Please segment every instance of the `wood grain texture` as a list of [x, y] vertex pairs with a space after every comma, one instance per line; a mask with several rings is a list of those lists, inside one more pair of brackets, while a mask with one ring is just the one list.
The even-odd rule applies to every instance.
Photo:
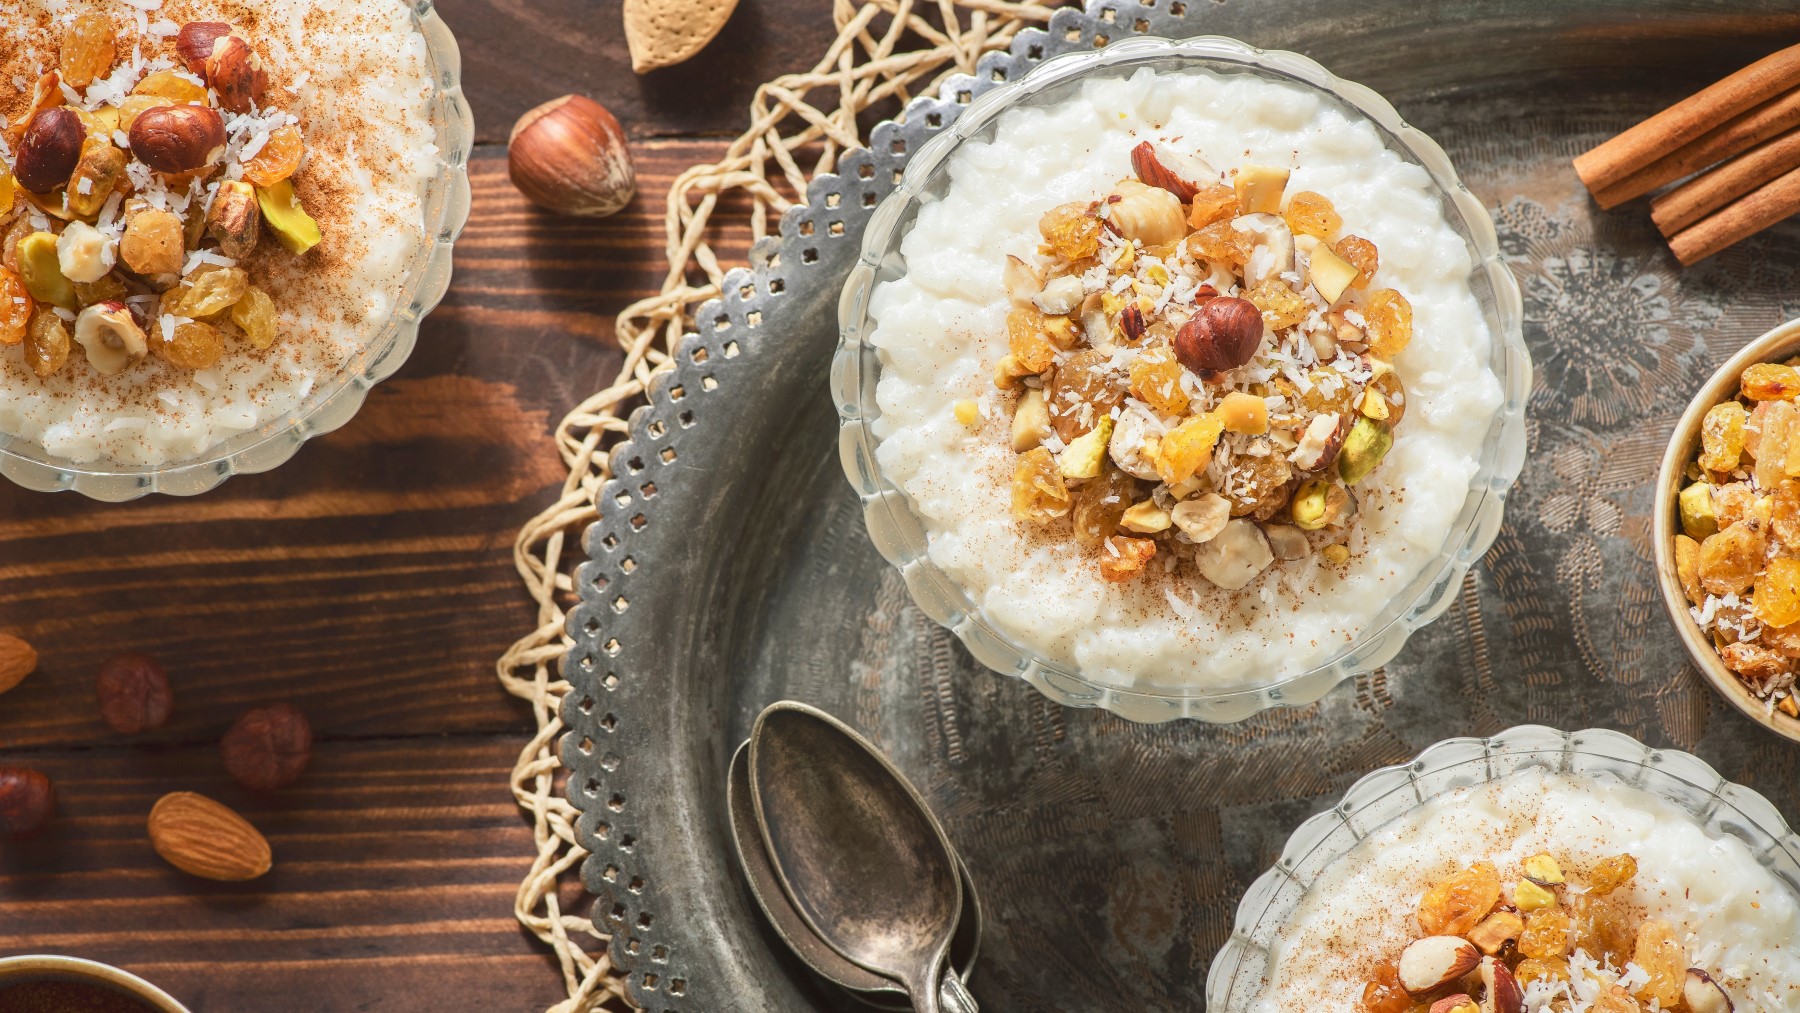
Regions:
[[[508, 791], [508, 775], [531, 727], [527, 711], [497, 688], [494, 659], [535, 621], [511, 563], [512, 538], [565, 475], [549, 436], [557, 418], [617, 371], [613, 316], [662, 284], [663, 195], [679, 170], [716, 156], [759, 81], [810, 62], [833, 35], [825, 3], [744, 2], [720, 38], [690, 64], [639, 78], [627, 66], [617, 0], [440, 0], [441, 12], [462, 41], [466, 87], [482, 129], [470, 172], [476, 199], [448, 298], [426, 323], [415, 355], [346, 428], [312, 443], [274, 473], [238, 477], [202, 498], [107, 505], [0, 485], [0, 630], [25, 636], [42, 651], [41, 669], [0, 700], [0, 761], [38, 765], [58, 781], [64, 808], [48, 837], [0, 846], [0, 953], [65, 952], [117, 963], [160, 982], [199, 1013], [366, 1010], [533, 1010], [561, 998], [558, 968], [511, 917], [512, 897], [535, 848]], [[599, 222], [560, 220], [525, 203], [507, 181], [503, 142], [515, 115], [572, 89], [594, 95], [615, 111], [633, 135], [640, 196], [621, 214]], [[142, 819], [163, 792], [197, 789], [237, 807], [272, 838], [276, 869], [251, 885], [201, 884], [163, 865], [149, 849]], [[242, 709], [279, 701], [295, 702], [312, 718], [319, 755], [299, 786], [265, 798], [235, 788], [220, 769], [216, 739]], [[129, 740], [106, 731], [93, 700], [93, 679], [103, 658], [126, 649], [152, 652], [168, 667], [178, 700], [170, 726]], [[744, 255], [742, 243], [719, 247], [726, 262]]]

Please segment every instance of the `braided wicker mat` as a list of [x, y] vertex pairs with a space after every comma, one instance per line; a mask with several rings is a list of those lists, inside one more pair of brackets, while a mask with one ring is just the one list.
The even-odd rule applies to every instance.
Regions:
[[750, 240], [763, 239], [770, 223], [804, 194], [811, 174], [833, 171], [842, 153], [863, 146], [861, 122], [933, 90], [951, 73], [973, 74], [983, 53], [1006, 48], [1019, 28], [1048, 21], [1055, 6], [1004, 0], [834, 0], [833, 17], [839, 33], [813, 69], [767, 81], [754, 93], [747, 128], [715, 163], [693, 166], [678, 176], [667, 195], [665, 221], [668, 270], [659, 293], [628, 306], [616, 319], [615, 333], [626, 358], [612, 383], [574, 408], [555, 429], [556, 442], [570, 473], [559, 498], [525, 525], [513, 547], [517, 569], [538, 606], [538, 627], [513, 645], [498, 662], [498, 676], [509, 693], [531, 702], [538, 729], [519, 757], [511, 782], [517, 803], [533, 818], [537, 855], [515, 898], [515, 916], [557, 955], [568, 997], [547, 1013], [629, 1009], [605, 951], [606, 937], [570, 898], [579, 896], [579, 865], [588, 853], [575, 842], [577, 812], [565, 797], [555, 743], [564, 729], [557, 713], [568, 685], [555, 676], [554, 665], [566, 649], [564, 605], [574, 599], [572, 571], [579, 560], [579, 532], [596, 519], [595, 495], [609, 478], [608, 451], [627, 433], [627, 418], [653, 373], [665, 366], [698, 305], [719, 296], [724, 272], [710, 244], [726, 226], [712, 221], [723, 196], [739, 190], [751, 200]]

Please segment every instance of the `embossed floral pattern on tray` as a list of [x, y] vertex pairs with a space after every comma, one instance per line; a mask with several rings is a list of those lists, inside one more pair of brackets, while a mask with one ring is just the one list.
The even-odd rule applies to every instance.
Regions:
[[[1412, 632], [1441, 615], [1460, 587], [1464, 574], [1495, 540], [1505, 497], [1525, 461], [1524, 407], [1532, 371], [1522, 332], [1521, 291], [1502, 255], [1488, 210], [1460, 183], [1441, 147], [1403, 121], [1388, 102], [1367, 88], [1335, 77], [1314, 61], [1294, 53], [1265, 51], [1222, 37], [1199, 37], [1179, 42], [1154, 38], [1131, 38], [1089, 53], [1071, 53], [1047, 60], [1022, 80], [982, 95], [945, 131], [913, 156], [901, 187], [877, 208], [864, 239], [862, 258], [849, 277], [840, 308], [841, 343], [833, 367], [833, 389], [842, 421], [840, 444], [845, 472], [863, 499], [869, 533], [882, 554], [901, 571], [915, 600], [930, 617], [955, 632], [977, 659], [996, 671], [1024, 678], [1060, 704], [1105, 708], [1137, 722], [1190, 718], [1216, 722], [1238, 721], [1267, 708], [1310, 704], [1346, 678], [1378, 668], [1398, 652]], [[1215, 691], [1133, 690], [1096, 684], [1066, 665], [1050, 660], [989, 623], [962, 588], [930, 561], [925, 525], [906, 496], [882, 474], [875, 456], [879, 356], [868, 340], [870, 294], [880, 281], [901, 271], [900, 244], [921, 203], [946, 185], [945, 164], [961, 142], [990, 136], [996, 118], [1013, 106], [1054, 99], [1059, 90], [1088, 75], [1123, 75], [1141, 66], [1204, 67], [1253, 72], [1315, 88], [1355, 108], [1374, 122], [1393, 148], [1428, 171], [1442, 196], [1449, 218], [1468, 243], [1474, 265], [1469, 278], [1495, 339], [1491, 363], [1501, 382], [1505, 399], [1495, 418], [1462, 511], [1439, 554], [1347, 647], [1320, 665], [1271, 684]]]
[[320, 383], [289, 418], [223, 441], [196, 458], [158, 466], [111, 466], [103, 462], [75, 463], [0, 435], [0, 475], [26, 488], [42, 491], [72, 490], [100, 501], [124, 501], [155, 493], [190, 497], [213, 489], [233, 475], [265, 472], [288, 461], [306, 441], [342, 427], [359, 411], [371, 388], [395, 374], [416, 346], [421, 321], [440, 303], [450, 283], [452, 247], [467, 222], [472, 199], [466, 167], [475, 136], [472, 115], [462, 89], [460, 47], [435, 9], [433, 0], [414, 0], [413, 23], [427, 43], [435, 88], [430, 100], [437, 129], [438, 170], [423, 199], [423, 239], [395, 312], [368, 338], [360, 354], [336, 377]]
[[1684, 751], [1653, 749], [1622, 733], [1598, 728], [1568, 733], [1542, 726], [1521, 725], [1487, 738], [1454, 738], [1432, 745], [1410, 763], [1376, 770], [1356, 782], [1336, 806], [1304, 822], [1290, 837], [1277, 863], [1248, 889], [1239, 905], [1232, 935], [1211, 965], [1207, 983], [1207, 1008], [1214, 1013], [1235, 1013], [1249, 1009], [1267, 980], [1270, 945], [1321, 873], [1375, 829], [1448, 792], [1498, 780], [1533, 767], [1574, 775], [1611, 773], [1629, 785], [1671, 802], [1694, 817], [1709, 833], [1740, 838], [1756, 858], [1794, 891], [1800, 894], [1800, 839], [1768, 799], [1749, 788], [1727, 781], [1706, 762]]

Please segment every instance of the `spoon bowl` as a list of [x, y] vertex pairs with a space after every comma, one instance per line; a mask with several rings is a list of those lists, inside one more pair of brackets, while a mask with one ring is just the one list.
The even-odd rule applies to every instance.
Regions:
[[953, 850], [938, 823], [906, 779], [848, 727], [815, 708], [782, 701], [760, 714], [750, 739], [750, 775], [754, 807], [772, 865], [797, 913], [830, 948], [861, 967], [902, 984], [919, 1013], [939, 1013], [942, 969], [962, 904], [961, 885]]

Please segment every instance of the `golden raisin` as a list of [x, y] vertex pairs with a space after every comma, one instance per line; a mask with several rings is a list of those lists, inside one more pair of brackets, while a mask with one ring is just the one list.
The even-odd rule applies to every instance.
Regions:
[[70, 334], [62, 319], [48, 309], [39, 309], [32, 315], [24, 344], [25, 359], [35, 375], [41, 378], [47, 378], [60, 372], [69, 358], [71, 343]]
[[1148, 538], [1134, 538], [1115, 535], [1107, 538], [1099, 555], [1099, 566], [1101, 577], [1110, 582], [1122, 582], [1130, 579], [1143, 570], [1156, 553], [1156, 542]]
[[23, 282], [17, 274], [0, 266], [0, 345], [17, 345], [24, 341], [32, 317], [33, 303]]
[[296, 125], [290, 124], [272, 131], [263, 147], [243, 165], [244, 178], [258, 187], [271, 187], [296, 173], [305, 154], [305, 146], [302, 133]]
[[1209, 412], [1187, 419], [1163, 436], [1157, 445], [1153, 463], [1159, 478], [1169, 485], [1179, 484], [1208, 467], [1216, 444], [1223, 430], [1222, 421], [1215, 415]]
[[4, 162], [0, 162], [0, 217], [7, 215], [13, 208], [17, 192], [17, 185], [16, 178]]
[[1359, 289], [1367, 287], [1379, 267], [1379, 259], [1377, 247], [1367, 239], [1353, 235], [1346, 235], [1334, 245], [1333, 250], [1338, 256], [1358, 269], [1358, 277], [1352, 282], [1352, 286]]
[[1620, 854], [1603, 860], [1587, 875], [1587, 884], [1590, 893], [1600, 896], [1608, 895], [1632, 880], [1636, 875], [1638, 867], [1634, 856], [1627, 854]]
[[166, 336], [160, 324], [151, 328], [149, 335], [151, 348], [166, 361], [179, 368], [194, 370], [208, 369], [217, 364], [223, 356], [223, 343], [217, 330], [206, 322], [196, 320], [176, 325]]
[[1125, 393], [1120, 384], [1122, 378], [1112, 366], [1110, 357], [1094, 349], [1085, 349], [1069, 357], [1055, 369], [1045, 389], [1046, 405], [1054, 429], [1059, 437], [1067, 442], [1087, 433], [1124, 400]]
[[1406, 411], [1406, 402], [1404, 386], [1396, 371], [1390, 368], [1378, 370], [1369, 382], [1366, 389], [1375, 393], [1382, 401], [1386, 411], [1386, 417], [1378, 420], [1383, 427], [1390, 430], [1396, 427]]
[[[1725, 643], [1718, 651], [1721, 660], [1727, 668], [1758, 684], [1787, 673], [1793, 669], [1786, 656], [1773, 649], [1756, 644], [1741, 642]], [[1779, 636], [1788, 640], [1787, 632], [1797, 627], [1782, 627]], [[1765, 627], [1762, 632], [1763, 639], [1769, 639], [1770, 628]]]
[[1054, 207], [1040, 218], [1039, 230], [1045, 242], [1039, 248], [1044, 253], [1070, 260], [1078, 260], [1094, 256], [1098, 252], [1101, 224], [1088, 202], [1071, 202]]
[[1054, 457], [1047, 448], [1038, 447], [1022, 455], [1016, 463], [1011, 485], [1011, 512], [1016, 520], [1040, 524], [1046, 524], [1067, 514], [1071, 504], [1070, 495], [1058, 471]]
[[1800, 480], [1786, 479], [1777, 485], [1771, 497], [1771, 525], [1777, 537], [1790, 549], [1800, 549]]
[[1352, 381], [1334, 369], [1316, 368], [1308, 373], [1309, 388], [1299, 394], [1299, 404], [1309, 412], [1315, 414], [1333, 413], [1343, 415], [1354, 412], [1360, 399], [1360, 393]]
[[1270, 277], [1243, 293], [1243, 297], [1255, 305], [1262, 313], [1265, 322], [1270, 328], [1279, 329], [1293, 326], [1305, 320], [1313, 309], [1311, 303], [1278, 278]]
[[1636, 997], [1644, 1001], [1658, 1003], [1664, 1009], [1672, 1009], [1683, 997], [1687, 963], [1685, 952], [1677, 940], [1673, 926], [1666, 921], [1651, 919], [1642, 923], [1638, 929], [1632, 961], [1649, 974], [1649, 980], [1636, 990]]
[[1427, 935], [1463, 935], [1479, 924], [1494, 907], [1501, 895], [1501, 878], [1492, 863], [1481, 862], [1443, 880], [1426, 891], [1419, 904], [1416, 917]]
[[1800, 371], [1791, 366], [1773, 363], [1759, 363], [1746, 367], [1741, 376], [1742, 394], [1755, 401], [1791, 400], [1800, 394]]
[[1800, 560], [1788, 558], [1776, 558], [1768, 562], [1763, 572], [1756, 576], [1754, 583], [1753, 610], [1758, 619], [1767, 625], [1780, 627], [1792, 625], [1800, 621]]
[[1545, 959], [1565, 957], [1569, 953], [1572, 928], [1572, 920], [1569, 915], [1555, 908], [1545, 908], [1531, 912], [1526, 921], [1526, 927], [1518, 942], [1518, 950], [1528, 957]]
[[1132, 396], [1142, 400], [1158, 412], [1167, 415], [1180, 415], [1186, 413], [1191, 400], [1179, 382], [1184, 369], [1168, 346], [1155, 346], [1134, 357], [1129, 369]]
[[249, 288], [246, 270], [237, 267], [215, 268], [191, 276], [183, 285], [184, 293], [175, 307], [175, 314], [198, 320], [215, 318], [231, 309], [244, 295]]
[[153, 97], [168, 100], [165, 105], [205, 104], [207, 99], [206, 90], [182, 74], [172, 70], [165, 70], [147, 74], [132, 90], [132, 95]]
[[1711, 498], [1716, 528], [1721, 529], [1729, 527], [1737, 522], [1750, 519], [1753, 515], [1757, 498], [1754, 490], [1748, 482], [1733, 482], [1713, 487], [1711, 491]]
[[1738, 467], [1745, 446], [1745, 424], [1749, 414], [1741, 403], [1729, 401], [1712, 407], [1704, 417], [1702, 425], [1702, 452], [1698, 460], [1702, 467], [1715, 472], [1730, 472]]
[[1403, 351], [1411, 341], [1413, 334], [1413, 311], [1407, 299], [1397, 291], [1390, 289], [1381, 289], [1370, 294], [1364, 313], [1370, 350], [1378, 356], [1391, 357]]
[[63, 81], [71, 87], [79, 90], [85, 89], [95, 81], [110, 74], [115, 58], [116, 35], [110, 19], [102, 15], [89, 13], [79, 16], [65, 28], [60, 53], [59, 68]]
[[1050, 368], [1055, 360], [1056, 349], [1043, 332], [1044, 315], [1033, 306], [1016, 306], [1008, 312], [1007, 327], [1009, 352], [1022, 368], [1032, 373], [1040, 373]]
[[[1765, 536], [1750, 522], [1739, 522], [1702, 541], [1699, 568], [1701, 585], [1708, 593], [1722, 596], [1743, 591], [1750, 587], [1763, 563], [1766, 546]], [[1597, 892], [1603, 895], [1611, 890], [1596, 888]]]
[[1642, 1013], [1642, 1008], [1636, 1000], [1620, 986], [1614, 985], [1609, 987], [1595, 998], [1591, 1013]]
[[1514, 975], [1520, 987], [1529, 987], [1534, 981], [1547, 980], [1566, 982], [1570, 981], [1570, 973], [1567, 961], [1562, 959], [1528, 958], [1521, 961], [1514, 969]]
[[1342, 219], [1329, 199], [1323, 195], [1310, 191], [1302, 191], [1291, 195], [1287, 209], [1282, 213], [1293, 233], [1310, 235], [1328, 242], [1342, 225]]
[[259, 287], [250, 285], [243, 296], [231, 309], [230, 318], [251, 345], [259, 350], [267, 350], [276, 341], [278, 321], [275, 305], [271, 297]]
[[1228, 221], [1238, 214], [1238, 201], [1235, 188], [1220, 183], [1210, 183], [1200, 187], [1192, 200], [1187, 222], [1193, 229], [1201, 229], [1220, 221]]
[[1249, 257], [1245, 236], [1234, 228], [1230, 218], [1224, 218], [1200, 228], [1184, 240], [1190, 253], [1198, 259], [1221, 262], [1236, 267], [1241, 267]]
[[1244, 454], [1233, 457], [1226, 471], [1223, 490], [1230, 503], [1232, 516], [1259, 515], [1257, 519], [1266, 519], [1286, 503], [1286, 487], [1292, 475], [1292, 470], [1285, 456], [1274, 447], [1270, 441], [1260, 439], [1252, 443], [1269, 451], [1261, 455]]
[[1136, 488], [1135, 479], [1117, 469], [1108, 467], [1098, 478], [1090, 479], [1077, 488], [1074, 494], [1072, 516], [1075, 538], [1085, 544], [1095, 545], [1116, 533], [1122, 517], [1131, 504]]
[[1699, 605], [1705, 596], [1699, 581], [1699, 567], [1700, 545], [1696, 540], [1684, 534], [1678, 534], [1673, 537], [1678, 579], [1690, 604]]
[[1397, 966], [1391, 963], [1383, 962], [1377, 966], [1372, 979], [1365, 984], [1362, 996], [1362, 1006], [1365, 1013], [1408, 1013], [1413, 1008], [1414, 1000], [1404, 989], [1399, 980]]

